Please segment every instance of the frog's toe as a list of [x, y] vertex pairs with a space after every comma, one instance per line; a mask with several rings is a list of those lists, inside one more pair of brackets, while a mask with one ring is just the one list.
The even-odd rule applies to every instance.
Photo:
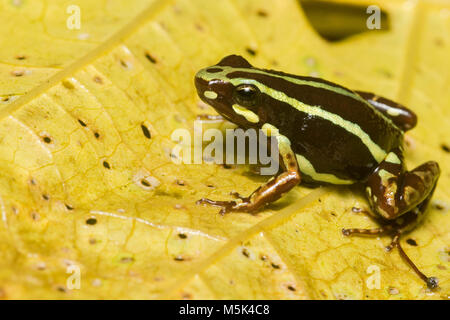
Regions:
[[244, 200], [242, 201], [247, 201], [248, 199], [248, 197], [243, 196], [237, 192], [235, 191], [231, 191], [230, 194], [231, 195], [237, 199]]
[[221, 207], [220, 214], [223, 215], [226, 213], [233, 211], [233, 208], [237, 205], [236, 201], [220, 201], [212, 200], [207, 198], [203, 198], [201, 199], [196, 201], [196, 204], [200, 205], [201, 204], [205, 204], [215, 206], [217, 207]]

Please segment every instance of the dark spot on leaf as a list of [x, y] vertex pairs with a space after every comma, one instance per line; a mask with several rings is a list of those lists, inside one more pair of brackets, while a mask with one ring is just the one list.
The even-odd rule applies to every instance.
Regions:
[[95, 225], [97, 223], [97, 219], [95, 218], [89, 218], [86, 220], [86, 224], [91, 225]]
[[64, 80], [62, 83], [63, 86], [68, 89], [73, 89], [75, 88], [73, 84], [69, 81], [68, 80]]
[[437, 210], [443, 210], [444, 208], [441, 204], [437, 203], [435, 203], [434, 206]]
[[255, 56], [256, 56], [257, 53], [254, 49], [247, 47], [246, 50], [250, 55]]
[[259, 17], [263, 17], [264, 18], [268, 16], [267, 12], [261, 9], [260, 8], [257, 12], [257, 14]]
[[260, 255], [260, 259], [263, 261], [266, 261], [267, 260], [267, 256], [265, 255]]
[[103, 83], [103, 81], [101, 77], [100, 76], [96, 76], [93, 78], [94, 82], [101, 84]]
[[186, 239], [187, 237], [187, 235], [183, 233], [179, 233], [178, 236], [180, 239]]
[[280, 269], [280, 266], [274, 263], [271, 263], [271, 266], [275, 269]]
[[32, 212], [31, 214], [31, 218], [35, 221], [38, 221], [40, 219], [40, 215], [36, 212]]
[[448, 145], [444, 144], [441, 145], [442, 150], [448, 153], [450, 153], [450, 147]]
[[89, 244], [93, 245], [96, 244], [97, 240], [93, 238], [90, 238], [89, 240]]
[[143, 124], [142, 123], [141, 128], [145, 137], [149, 139], [151, 139], [151, 134], [148, 128]]
[[52, 142], [51, 138], [47, 136], [45, 136], [44, 138], [43, 136], [43, 141], [48, 144]]
[[231, 165], [227, 164], [223, 164], [223, 168], [226, 169], [230, 169], [233, 167]]
[[17, 55], [15, 58], [18, 60], [25, 60], [26, 58], [26, 56], [22, 55]]
[[10, 98], [9, 97], [5, 97], [1, 100], [4, 102], [10, 101], [9, 100]]
[[74, 209], [71, 205], [67, 204], [65, 204], [65, 207], [69, 210], [73, 210]]
[[184, 261], [184, 258], [181, 256], [177, 256], [173, 258], [175, 259], [173, 260], [178, 261]]
[[211, 184], [210, 184], [206, 186], [210, 188], [215, 188], [215, 186]]
[[66, 288], [60, 285], [55, 288], [60, 292], [65, 293], [67, 292]]
[[86, 127], [87, 126], [86, 123], [79, 119], [78, 118], [78, 122], [79, 122], [81, 126]]
[[189, 293], [182, 293], [182, 298], [186, 300], [188, 300], [192, 299], [192, 295]]
[[134, 258], [132, 257], [122, 257], [120, 260], [121, 263], [129, 263], [134, 262]]
[[44, 195], [43, 193], [42, 198], [47, 201], [49, 200], [49, 196], [45, 194]]
[[104, 167], [108, 169], [111, 169], [110, 164], [106, 161], [104, 161], [103, 164]]
[[100, 136], [101, 135], [97, 132], [94, 133], [95, 138], [97, 138], [97, 140]]
[[151, 63], [156, 64], [157, 62], [157, 61], [150, 53], [146, 52], [145, 55], [145, 56]]
[[11, 72], [12, 75], [16, 77], [20, 77], [24, 75], [24, 71], [22, 70], [15, 70]]
[[181, 180], [178, 180], [177, 178], [176, 183], [177, 185], [181, 186], [185, 186], [185, 181]]
[[147, 180], [143, 179], [142, 178], [141, 183], [142, 185], [146, 187], [150, 187], [151, 186], [149, 182]]
[[128, 65], [125, 61], [121, 60], [120, 59], [120, 63], [123, 67], [128, 68]]
[[245, 248], [242, 249], [242, 253], [245, 257], [249, 258], [250, 255], [247, 249]]
[[417, 242], [413, 239], [410, 238], [405, 241], [410, 245], [415, 246], [417, 246]]
[[296, 291], [296, 288], [291, 285], [287, 285], [289, 286], [287, 288], [291, 291]]
[[200, 31], [204, 31], [204, 30], [203, 26], [197, 23], [196, 22], [195, 27], [196, 29]]

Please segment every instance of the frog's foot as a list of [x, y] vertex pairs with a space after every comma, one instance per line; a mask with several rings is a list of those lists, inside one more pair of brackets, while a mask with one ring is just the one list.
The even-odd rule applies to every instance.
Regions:
[[218, 212], [222, 215], [232, 212], [243, 212], [252, 213], [256, 211], [260, 208], [260, 204], [251, 201], [249, 197], [243, 197], [236, 193], [233, 193], [233, 195], [241, 200], [240, 202], [234, 201], [217, 201], [205, 198], [200, 199], [195, 203], [200, 204], [206, 204], [221, 207], [221, 210]]
[[234, 198], [239, 199], [243, 201], [248, 201], [250, 197], [245, 197], [240, 194], [239, 193], [235, 191], [231, 191], [230, 194], [230, 196], [231, 194]]
[[356, 228], [346, 229], [345, 228], [341, 230], [344, 236], [349, 236], [354, 234], [367, 235], [375, 236], [376, 235], [380, 235], [386, 232], [385, 228], [381, 228], [365, 229]]
[[357, 235], [363, 235], [376, 236], [385, 234], [389, 234], [393, 237], [391, 243], [386, 247], [386, 251], [390, 252], [397, 247], [401, 256], [421, 279], [424, 281], [429, 289], [436, 289], [438, 286], [438, 279], [434, 277], [428, 277], [422, 272], [419, 269], [408, 256], [401, 247], [400, 240], [401, 235], [417, 223], [418, 218], [426, 208], [430, 197], [429, 197], [414, 210], [402, 217], [403, 223], [399, 223], [398, 221], [393, 221], [379, 228], [369, 229], [342, 229], [342, 233], [346, 236]]
[[413, 269], [416, 273], [426, 284], [428, 288], [428, 289], [433, 290], [437, 288], [438, 288], [438, 284], [439, 282], [437, 278], [435, 277], [428, 277], [422, 272], [417, 267], [408, 256], [403, 249], [400, 243], [400, 235], [399, 233], [394, 236], [392, 241], [390, 245], [385, 249], [390, 252], [393, 248], [397, 247], [401, 256]]
[[221, 210], [218, 212], [222, 215], [229, 212], [234, 211], [236, 211], [232, 209], [237, 205], [237, 201], [219, 201], [213, 200], [206, 198], [202, 198], [195, 203], [199, 205], [202, 204], [206, 204], [218, 207], [221, 207]]

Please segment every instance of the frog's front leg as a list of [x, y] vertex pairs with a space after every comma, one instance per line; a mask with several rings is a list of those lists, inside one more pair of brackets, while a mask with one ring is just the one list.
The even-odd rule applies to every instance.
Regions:
[[372, 174], [368, 177], [366, 192], [372, 210], [384, 219], [384, 224], [382, 227], [373, 229], [343, 229], [342, 232], [346, 237], [353, 234], [374, 235], [389, 234], [393, 237], [391, 243], [386, 249], [390, 251], [397, 246], [401, 255], [413, 269], [426, 283], [430, 289], [435, 289], [438, 285], [437, 279], [433, 277], [427, 277], [419, 270], [402, 249], [400, 242], [401, 235], [415, 227], [420, 222], [421, 218], [424, 214], [436, 186], [440, 173], [439, 165], [435, 161], [430, 161], [423, 164], [411, 171], [406, 171], [403, 162], [403, 158], [400, 150], [396, 149], [388, 154]]
[[387, 98], [381, 97], [372, 93], [360, 91], [355, 91], [355, 92], [379, 111], [392, 120], [394, 124], [404, 131], [407, 131], [415, 127], [417, 123], [417, 117], [414, 112], [410, 110], [404, 106]]
[[235, 198], [239, 198], [235, 201], [217, 201], [204, 198], [197, 201], [197, 204], [207, 204], [221, 207], [220, 214], [236, 211], [241, 211], [251, 213], [255, 212], [266, 205], [277, 200], [282, 197], [282, 195], [290, 190], [299, 183], [301, 179], [298, 165], [296, 157], [290, 146], [289, 140], [283, 136], [277, 136], [278, 148], [281, 161], [285, 169], [284, 172], [271, 179], [265, 184], [256, 189], [249, 197], [243, 197], [234, 191], [232, 194]]

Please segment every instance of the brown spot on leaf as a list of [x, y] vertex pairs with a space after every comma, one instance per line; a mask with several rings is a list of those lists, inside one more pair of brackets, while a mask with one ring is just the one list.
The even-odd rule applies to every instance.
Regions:
[[247, 47], [246, 50], [250, 55], [255, 56], [256, 56], [257, 52], [253, 49], [249, 47]]
[[145, 56], [152, 64], [156, 64], [157, 62], [156, 58], [149, 53], [147, 52], [146, 51]]
[[13, 70], [12, 72], [11, 70], [11, 75], [15, 76], [16, 77], [20, 77], [24, 75], [25, 74], [24, 70]]
[[146, 187], [150, 187], [151, 185], [147, 180], [143, 179], [141, 179], [141, 184]]
[[132, 257], [122, 257], [120, 260], [121, 263], [130, 263], [134, 262], [135, 259]]
[[108, 169], [111, 169], [110, 165], [107, 161], [103, 161], [103, 166]]
[[260, 8], [257, 12], [257, 15], [260, 17], [265, 18], [269, 15], [268, 14], [265, 10], [261, 9]]
[[90, 219], [89, 217], [86, 221], [86, 224], [89, 225], [93, 225], [97, 224], [97, 219], [92, 217]]
[[95, 82], [99, 84], [103, 84], [103, 80], [100, 76], [96, 76], [93, 78], [94, 82]]
[[287, 287], [290, 291], [294, 291], [295, 293], [296, 289], [293, 285], [292, 287], [292, 285], [288, 285]]
[[148, 128], [143, 123], [141, 126], [142, 131], [144, 135], [147, 139], [151, 139], [151, 134]]
[[70, 90], [75, 88], [72, 82], [71, 82], [67, 80], [63, 80], [62, 83], [62, 84], [65, 88], [70, 89]]

